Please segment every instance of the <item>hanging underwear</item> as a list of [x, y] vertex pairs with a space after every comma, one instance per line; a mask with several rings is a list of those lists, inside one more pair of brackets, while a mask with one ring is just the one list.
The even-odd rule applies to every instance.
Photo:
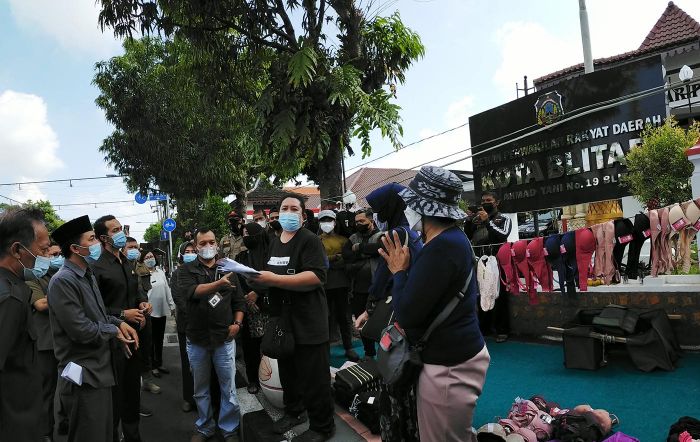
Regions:
[[623, 267], [623, 262], [625, 250], [634, 239], [634, 226], [631, 220], [626, 218], [614, 220], [615, 242], [613, 253], [615, 267], [619, 272]]
[[[683, 208], [678, 204], [674, 204], [669, 210], [669, 223], [671, 227], [669, 235], [669, 246], [674, 253], [671, 254], [671, 261], [670, 261], [673, 271], [681, 268], [683, 264], [684, 255], [690, 252], [690, 243], [686, 242], [685, 230], [690, 225], [689, 221], [686, 217]], [[687, 246], [687, 253], [685, 249]]]
[[669, 208], [663, 208], [658, 210], [661, 227], [661, 239], [660, 243], [661, 247], [660, 257], [662, 264], [663, 273], [665, 274], [672, 271], [673, 267], [672, 246], [671, 248], [670, 238], [672, 231], [669, 221]]
[[576, 247], [575, 232], [570, 231], [563, 234], [561, 240], [562, 249], [561, 250], [566, 269], [566, 275], [567, 293], [571, 294], [575, 294], [576, 290], [576, 283], [578, 279], [578, 269], [576, 255]]
[[545, 257], [550, 266], [558, 274], [559, 290], [563, 293], [565, 292], [566, 272], [566, 268], [561, 253], [561, 238], [559, 234], [553, 234], [548, 236], [544, 242], [545, 250]]
[[592, 231], [588, 228], [583, 228], [575, 230], [575, 246], [576, 244], [575, 254], [578, 270], [579, 286], [581, 291], [587, 291], [588, 284], [587, 280], [592, 269], [592, 257], [596, 250], [596, 241]]
[[680, 267], [683, 273], [689, 273], [691, 265], [691, 246], [696, 235], [700, 227], [700, 208], [698, 205], [698, 200], [695, 201], [691, 200], [680, 205], [688, 222], [688, 225], [681, 233], [679, 248], [681, 253], [680, 262]]
[[553, 292], [553, 273], [551, 268], [545, 259], [544, 238], [538, 237], [530, 241], [530, 242], [527, 246], [527, 258], [529, 266], [532, 269], [534, 276], [539, 283], [544, 292]]
[[661, 252], [661, 245], [662, 229], [658, 210], [649, 210], [649, 216], [651, 235], [651, 271], [650, 273], [652, 277], [656, 277], [660, 273], [662, 273]]
[[642, 247], [645, 241], [651, 237], [650, 221], [648, 215], [641, 213], [635, 215], [633, 231], [633, 240], [629, 246], [626, 270], [628, 278], [637, 279], [639, 274], [639, 260]]
[[533, 305], [538, 303], [537, 294], [535, 283], [533, 276], [533, 272], [528, 263], [527, 256], [527, 240], [521, 240], [514, 243], [512, 247], [513, 255], [513, 261], [520, 277], [524, 278], [526, 284], [522, 288], [528, 295], [530, 304]]
[[594, 276], [598, 278], [602, 278], [605, 284], [611, 284], [616, 270], [614, 262], [613, 252], [615, 241], [615, 227], [613, 221], [603, 223], [595, 225], [591, 227], [593, 231], [596, 242], [595, 261], [593, 272]]
[[502, 271], [502, 277], [501, 279], [508, 292], [515, 295], [519, 294], [519, 283], [517, 273], [517, 271], [513, 262], [512, 247], [511, 243], [505, 242], [499, 249], [496, 256], [499, 265]]

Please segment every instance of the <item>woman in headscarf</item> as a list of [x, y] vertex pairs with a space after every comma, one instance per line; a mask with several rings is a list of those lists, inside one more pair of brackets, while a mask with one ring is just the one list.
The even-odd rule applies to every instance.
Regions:
[[458, 206], [463, 185], [456, 175], [446, 169], [425, 165], [400, 195], [406, 204], [405, 214], [410, 228], [421, 232], [426, 245], [416, 254], [404, 246], [396, 234], [382, 238], [385, 248], [379, 252], [384, 257], [393, 276], [392, 301], [397, 322], [405, 330], [408, 342], [414, 345], [421, 341], [427, 329], [444, 311], [448, 315], [434, 329], [422, 347], [420, 355], [424, 365], [415, 387], [417, 399], [417, 421], [421, 441], [476, 441], [471, 425], [476, 402], [482, 391], [490, 359], [477, 319], [476, 304], [478, 288], [474, 274], [474, 260], [471, 244], [456, 223], [467, 216]]
[[[248, 382], [247, 391], [252, 394], [258, 393], [260, 389], [258, 375], [259, 364], [261, 360], [260, 346], [268, 317], [267, 312], [267, 288], [257, 286], [251, 281], [245, 278], [239, 278], [246, 300], [248, 311], [245, 317], [241, 337]], [[244, 225], [242, 229], [242, 240], [247, 250], [240, 253], [236, 256], [236, 261], [257, 270], [264, 270], [268, 259], [269, 236], [259, 224], [253, 222]]]
[[[398, 442], [403, 441], [408, 442], [419, 441], [417, 424], [416, 399], [414, 388], [398, 391], [384, 385], [380, 398], [380, 418], [381, 436], [383, 441]], [[409, 228], [409, 224], [404, 214], [406, 206], [399, 194], [407, 188], [397, 183], [390, 183], [375, 190], [368, 195], [366, 199], [377, 216], [379, 222], [387, 224], [387, 235], [398, 238], [401, 244], [406, 244], [411, 257], [417, 257], [423, 245], [418, 234]], [[377, 302], [392, 295], [393, 278], [385, 260], [380, 260], [374, 275], [369, 292], [367, 311], [358, 317], [356, 321], [356, 327], [361, 328], [371, 314]], [[383, 245], [377, 244], [378, 249]]]

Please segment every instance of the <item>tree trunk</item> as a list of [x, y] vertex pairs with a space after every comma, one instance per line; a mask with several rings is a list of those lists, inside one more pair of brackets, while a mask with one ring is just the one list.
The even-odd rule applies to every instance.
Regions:
[[233, 193], [236, 197], [235, 201], [232, 203], [235, 211], [243, 218], [245, 218], [247, 213], [247, 196], [245, 191], [237, 191]]
[[338, 137], [333, 137], [329, 151], [322, 161], [317, 166], [317, 172], [314, 178], [319, 187], [321, 198], [321, 209], [331, 206], [335, 206], [336, 201], [342, 200], [342, 168], [341, 163], [343, 151], [339, 144]]

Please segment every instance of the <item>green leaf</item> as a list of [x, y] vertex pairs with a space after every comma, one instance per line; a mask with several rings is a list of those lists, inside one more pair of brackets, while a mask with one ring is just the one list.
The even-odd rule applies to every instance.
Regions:
[[309, 46], [304, 46], [291, 57], [288, 64], [289, 83], [295, 88], [299, 88], [301, 85], [308, 86], [316, 72], [318, 58], [314, 49]]

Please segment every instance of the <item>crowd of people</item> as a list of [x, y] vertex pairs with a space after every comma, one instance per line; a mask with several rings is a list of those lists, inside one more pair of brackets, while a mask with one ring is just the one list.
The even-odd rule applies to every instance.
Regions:
[[[473, 410], [485, 380], [490, 358], [480, 327], [476, 278], [469, 279], [474, 271], [474, 256], [468, 236], [478, 243], [499, 242], [510, 230], [509, 220], [498, 215], [496, 195], [484, 193], [479, 211], [467, 214], [459, 208], [463, 183], [446, 169], [426, 166], [407, 187], [394, 183], [378, 188], [366, 197], [369, 207], [349, 210], [328, 205], [315, 216], [300, 196], [290, 195], [268, 211], [256, 210], [251, 221], [232, 211], [228, 217], [230, 232], [222, 238], [201, 225], [178, 250], [178, 265], [169, 277], [158, 264], [158, 254], [141, 248], [114, 216], [103, 216], [92, 223], [87, 215], [66, 222], [49, 235], [41, 213], [32, 209], [11, 209], [0, 215], [0, 418], [0, 440], [27, 441], [52, 440], [55, 431], [66, 435], [69, 441], [140, 441], [140, 419], [153, 413], [141, 405], [141, 391], [159, 394], [158, 378], [169, 373], [163, 362], [163, 343], [167, 317], [175, 314], [182, 369], [182, 411], [197, 411], [191, 442], [206, 441], [218, 431], [227, 442], [238, 440], [241, 415], [236, 390], [236, 346], [242, 346], [249, 393], [257, 393], [262, 340], [270, 322], [288, 313], [295, 348], [289, 356], [277, 359], [284, 396], [284, 416], [273, 425], [279, 435], [308, 420], [310, 428], [294, 441], [327, 441], [335, 432], [329, 365], [329, 344], [337, 333], [348, 361], [360, 361], [351, 341], [382, 300], [390, 299], [397, 319], [411, 342], [416, 342], [454, 296], [463, 295], [453, 312], [437, 327], [422, 349], [423, 370], [412, 388], [400, 391], [384, 388], [381, 403], [382, 440], [455, 441], [470, 440]], [[226, 256], [258, 271], [248, 276], [220, 271], [217, 260]], [[364, 360], [377, 357], [377, 342], [363, 337]], [[507, 335], [507, 326], [495, 325], [500, 341]]]

